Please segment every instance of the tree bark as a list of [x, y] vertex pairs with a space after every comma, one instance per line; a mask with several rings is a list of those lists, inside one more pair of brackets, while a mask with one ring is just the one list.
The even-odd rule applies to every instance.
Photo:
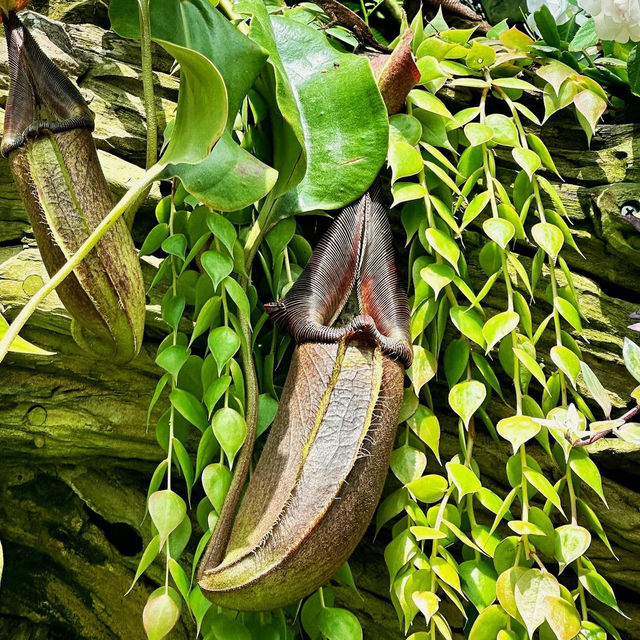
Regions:
[[[51, 294], [23, 332], [24, 337], [56, 353], [45, 358], [10, 354], [0, 368], [0, 535], [5, 551], [5, 571], [0, 591], [0, 639], [144, 640], [140, 614], [147, 596], [162, 579], [162, 566], [154, 566], [126, 598], [141, 552], [151, 537], [148, 519], [144, 521], [146, 489], [155, 465], [164, 455], [147, 426], [146, 411], [159, 374], [153, 361], [156, 347], [166, 330], [159, 316], [159, 296], [152, 294], [148, 307], [145, 343], [139, 357], [127, 367], [97, 360], [79, 349], [69, 335], [69, 319], [56, 296]], [[622, 203], [640, 200], [640, 131], [629, 125], [602, 125], [589, 150], [579, 127], [565, 121], [544, 128], [543, 135], [565, 181], [556, 180], [585, 258], [570, 250], [566, 252], [585, 317], [584, 357], [614, 396], [616, 410], [621, 414], [635, 383], [622, 365], [621, 350], [629, 314], [639, 306], [640, 238], [618, 215]], [[98, 0], [36, 2], [37, 6], [66, 21], [65, 25], [36, 14], [25, 14], [25, 21], [47, 53], [76, 80], [96, 115], [96, 139], [105, 172], [116, 197], [140, 176], [145, 155], [145, 129], [138, 45], [106, 31], [106, 6]], [[609, 510], [590, 497], [614, 546], [619, 562], [596, 540], [589, 555], [614, 586], [622, 606], [634, 621], [611, 614], [626, 640], [640, 639], [640, 581], [637, 545], [640, 541], [639, 448], [609, 438], [589, 447], [603, 474]], [[12, 318], [46, 276], [5, 160], [0, 161], [0, 297], [6, 317]], [[369, 533], [350, 561], [361, 594], [336, 586], [337, 600], [358, 614], [368, 639], [403, 639], [389, 596], [388, 578], [382, 554], [390, 535], [384, 530], [374, 542]], [[505, 496], [508, 484], [503, 468], [510, 451], [480, 431], [473, 454], [488, 485]], [[160, 129], [172, 118], [179, 81], [170, 74], [172, 61], [159, 47], [154, 54]], [[444, 461], [459, 451], [454, 424], [443, 416], [442, 457]], [[153, 220], [152, 209], [160, 194], [155, 187], [139, 215], [135, 232], [141, 239]], [[475, 258], [481, 239], [472, 231], [466, 237], [472, 278], [482, 282]], [[5, 46], [0, 44], [0, 96], [5, 99], [8, 86]], [[193, 638], [194, 628], [186, 615], [171, 638]], [[486, 306], [502, 310], [502, 292], [496, 285]], [[550, 309], [543, 301], [533, 308], [535, 322], [540, 322]], [[463, 621], [454, 609], [446, 611], [461, 638]], [[515, 173], [510, 158], [505, 156], [502, 170], [505, 182]], [[154, 276], [154, 260], [144, 260], [147, 278]], [[553, 474], [548, 458], [538, 456], [546, 473]], [[531, 247], [521, 246], [523, 262], [533, 255]], [[495, 405], [496, 420], [509, 409]], [[432, 473], [439, 469], [435, 460], [429, 460]], [[548, 353], [549, 344], [541, 344], [538, 351]], [[443, 393], [436, 383], [435, 396]]]

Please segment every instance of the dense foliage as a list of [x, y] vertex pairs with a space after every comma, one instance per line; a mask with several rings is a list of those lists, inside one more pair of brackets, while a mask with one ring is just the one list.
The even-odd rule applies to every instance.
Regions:
[[[376, 516], [376, 530], [392, 536], [385, 552], [391, 595], [404, 633], [413, 640], [453, 637], [440, 603], [447, 601], [461, 611], [469, 639], [620, 638], [609, 621], [589, 605], [596, 600], [619, 612], [613, 590], [587, 557], [593, 534], [611, 548], [596, 512], [606, 502], [599, 471], [582, 445], [602, 431], [638, 443], [640, 430], [629, 414], [614, 420], [607, 392], [584, 361], [579, 347], [583, 319], [564, 252], [578, 251], [562, 201], [547, 176], [558, 172], [538, 130], [557, 111], [571, 108], [584, 130], [587, 145], [613, 94], [620, 105], [634, 85], [626, 64], [630, 49], [615, 52], [613, 43], [604, 43], [594, 61], [595, 31], [573, 22], [559, 30], [546, 6], [533, 18], [544, 42], [502, 23], [480, 38], [472, 30], [450, 29], [440, 14], [426, 25], [419, 13], [409, 26], [421, 80], [407, 99], [406, 112], [388, 118], [367, 59], [349, 52], [354, 37], [340, 27], [322, 33], [323, 13], [314, 5], [286, 6], [249, 0], [216, 8], [207, 0], [111, 0], [112, 28], [125, 37], [143, 37], [143, 56], [149, 56], [144, 29], [180, 63], [181, 89], [176, 119], [165, 132], [165, 148], [140, 183], [118, 204], [91, 242], [132, 205], [154, 179], [171, 180], [171, 193], [162, 200], [139, 254], [156, 258], [158, 267], [153, 286], [163, 289], [162, 316], [170, 330], [158, 350], [156, 362], [163, 371], [148, 409], [167, 406], [154, 427], [165, 456], [150, 480], [148, 510], [157, 533], [143, 553], [134, 582], [156, 561], [165, 563], [165, 584], [152, 594], [142, 616], [149, 639], [164, 638], [181, 615], [192, 615], [203, 638], [293, 638], [303, 629], [311, 638], [349, 639], [363, 635], [355, 615], [334, 606], [331, 586], [320, 589], [297, 608], [262, 614], [238, 614], [213, 607], [194, 581], [195, 568], [224, 508], [225, 496], [247, 466], [274, 417], [292, 346], [289, 338], [268, 320], [262, 305], [285, 294], [311, 255], [310, 226], [302, 214], [334, 211], [359, 197], [385, 165], [390, 171], [391, 217], [404, 231], [404, 269], [410, 297], [414, 361], [408, 379], [387, 491]], [[502, 497], [486, 487], [472, 456], [478, 428], [512, 448], [506, 471], [512, 490]], [[459, 453], [446, 461], [439, 456], [440, 422], [457, 421]], [[629, 370], [640, 382], [640, 349], [627, 340], [624, 355]], [[547, 454], [554, 475], [545, 474], [531, 452], [534, 448]], [[335, 578], [356, 588], [347, 564]], [[593, 413], [584, 396], [599, 404], [602, 416]]]

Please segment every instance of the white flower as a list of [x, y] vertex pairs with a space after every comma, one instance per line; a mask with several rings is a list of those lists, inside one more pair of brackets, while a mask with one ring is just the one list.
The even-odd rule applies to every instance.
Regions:
[[604, 40], [614, 40], [620, 43], [625, 43], [631, 40], [635, 42], [640, 41], [640, 0], [577, 0], [579, 5], [594, 18], [597, 35]]
[[527, 0], [527, 8], [528, 10], [527, 23], [530, 28], [540, 35], [533, 14], [540, 9], [543, 5], [547, 6], [557, 24], [560, 25], [567, 22], [580, 11], [579, 7], [567, 0]]

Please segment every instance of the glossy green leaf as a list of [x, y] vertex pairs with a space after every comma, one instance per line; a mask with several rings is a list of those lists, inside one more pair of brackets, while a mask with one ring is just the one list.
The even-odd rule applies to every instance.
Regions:
[[429, 228], [425, 230], [425, 236], [427, 241], [432, 248], [453, 266], [458, 274], [458, 262], [460, 255], [460, 250], [456, 242], [449, 237], [445, 232], [435, 228]]
[[501, 629], [505, 629], [509, 623], [509, 617], [505, 611], [499, 605], [493, 605], [483, 610], [473, 624], [469, 636], [469, 640], [486, 640], [496, 638]]
[[573, 604], [560, 597], [552, 596], [546, 596], [544, 604], [544, 608], [545, 618], [558, 640], [571, 640], [580, 632], [581, 626], [581, 618]]
[[409, 93], [408, 100], [413, 103], [416, 107], [425, 111], [451, 119], [453, 119], [453, 116], [441, 100], [430, 92], [418, 89], [414, 89]]
[[417, 449], [409, 445], [405, 445], [394, 450], [391, 455], [390, 466], [394, 474], [402, 484], [407, 484], [416, 479], [421, 477], [427, 464], [427, 460], [425, 454]]
[[488, 191], [484, 191], [473, 198], [465, 210], [463, 217], [461, 226], [464, 228], [474, 220], [487, 206], [492, 198]]
[[411, 366], [406, 372], [413, 385], [414, 390], [417, 396], [421, 389], [428, 381], [432, 379], [436, 372], [437, 368], [437, 362], [433, 354], [422, 347], [418, 345], [413, 345], [413, 362]]
[[423, 185], [411, 182], [397, 181], [392, 186], [392, 191], [393, 199], [392, 208], [401, 203], [420, 199], [427, 195], [426, 189]]
[[598, 573], [594, 570], [582, 572], [579, 575], [580, 582], [589, 593], [601, 602], [612, 608], [621, 614], [625, 615], [619, 607], [613, 590], [607, 581]]
[[[132, 583], [126, 595], [132, 590], [140, 577], [157, 557], [160, 551], [160, 536], [156, 535], [151, 540], [145, 549], [140, 560]], [[1, 557], [1, 549], [0, 551], [0, 559]], [[0, 571], [0, 579], [1, 577], [1, 569]]]
[[219, 285], [233, 270], [233, 263], [230, 257], [215, 250], [209, 250], [201, 255], [201, 262], [204, 269], [210, 277], [216, 290]]
[[392, 184], [399, 179], [414, 175], [420, 172], [423, 167], [423, 160], [419, 151], [413, 146], [402, 140], [391, 140], [388, 152], [388, 161], [392, 171]]
[[341, 608], [325, 607], [318, 613], [317, 623], [320, 630], [328, 640], [362, 640], [363, 634], [357, 617], [351, 612]]
[[455, 385], [449, 393], [449, 403], [451, 407], [460, 417], [463, 421], [466, 428], [468, 429], [470, 420], [474, 413], [480, 408], [486, 397], [486, 389], [483, 383], [473, 380], [468, 380]]
[[637, 381], [640, 382], [640, 348], [634, 342], [625, 337], [623, 347], [623, 355], [626, 368]]
[[606, 506], [607, 505], [603, 489], [601, 475], [597, 465], [593, 461], [585, 450], [580, 448], [574, 448], [569, 457], [569, 465], [574, 472], [578, 476], [597, 493]]
[[533, 637], [533, 633], [545, 620], [545, 600], [547, 596], [560, 597], [560, 587], [556, 579], [551, 574], [535, 569], [529, 569], [519, 578], [516, 584], [515, 597], [518, 612], [523, 620], [530, 636]]
[[492, 140], [494, 133], [491, 127], [485, 124], [471, 122], [464, 126], [464, 132], [471, 146], [479, 146]]
[[509, 243], [513, 238], [515, 234], [515, 229], [512, 223], [506, 219], [498, 218], [490, 218], [483, 223], [483, 229], [486, 235], [503, 249], [506, 249]]
[[472, 310], [466, 307], [460, 305], [450, 309], [450, 316], [454, 325], [464, 335], [485, 349], [486, 341], [482, 332], [483, 324], [479, 316]]
[[518, 146], [519, 142], [518, 132], [512, 118], [510, 118], [502, 114], [492, 113], [486, 116], [485, 122], [493, 130], [493, 141], [499, 144], [511, 147]]
[[179, 608], [170, 595], [162, 593], [158, 595], [150, 597], [145, 606], [143, 612], [143, 624], [148, 640], [162, 640], [173, 628], [178, 621], [180, 614]]
[[148, 504], [149, 513], [160, 538], [160, 547], [162, 547], [169, 534], [177, 528], [186, 516], [186, 505], [183, 499], [177, 494], [170, 490], [163, 490], [154, 492], [149, 499]]
[[231, 473], [227, 467], [220, 463], [214, 463], [206, 466], [202, 472], [202, 484], [206, 494], [214, 508], [219, 514], [231, 481]]
[[208, 426], [208, 421], [206, 413], [200, 401], [191, 393], [185, 390], [175, 388], [170, 394], [170, 399], [171, 403], [180, 414], [195, 426], [203, 432]]
[[512, 148], [512, 154], [515, 161], [527, 174], [530, 180], [532, 180], [535, 173], [540, 167], [542, 163], [540, 157], [533, 151], [521, 147]]
[[417, 145], [420, 140], [422, 132], [422, 126], [419, 120], [412, 116], [401, 113], [393, 115], [389, 118], [390, 134], [392, 137], [397, 136], [405, 139], [406, 142], [411, 145]]
[[573, 524], [561, 525], [556, 529], [555, 548], [555, 558], [558, 560], [560, 573], [571, 563], [585, 554], [589, 547], [591, 542], [591, 536], [588, 530], [583, 527]]
[[506, 336], [516, 329], [520, 321], [520, 317], [518, 313], [511, 311], [505, 311], [489, 318], [482, 328], [482, 333], [486, 341], [486, 353], [489, 353], [494, 346]]
[[431, 450], [439, 461], [440, 460], [439, 453], [440, 427], [437, 416], [427, 407], [420, 405], [412, 416], [408, 420], [408, 425], [412, 430]]
[[534, 470], [526, 468], [524, 472], [525, 477], [530, 484], [536, 489], [560, 511], [564, 516], [564, 513], [560, 499], [556, 491], [553, 486], [544, 475]]
[[425, 503], [431, 503], [439, 501], [441, 499], [448, 487], [447, 480], [442, 476], [431, 474], [419, 478], [409, 483], [406, 487], [415, 498]]
[[564, 237], [560, 229], [551, 223], [541, 222], [533, 226], [531, 232], [536, 243], [555, 261], [564, 243]]
[[223, 368], [239, 349], [240, 345], [240, 338], [234, 330], [226, 326], [222, 326], [215, 329], [210, 332], [208, 338], [208, 345], [210, 350], [218, 365], [218, 374], [220, 374]]
[[242, 445], [244, 441], [246, 433], [246, 424], [244, 419], [236, 410], [229, 408], [222, 408], [215, 413], [212, 422], [212, 428], [216, 437], [227, 457], [230, 466], [232, 466], [235, 457]]
[[500, 435], [511, 443], [515, 454], [521, 445], [527, 442], [538, 434], [541, 428], [541, 426], [531, 418], [527, 416], [512, 416], [499, 421], [496, 428]]
[[551, 350], [551, 358], [554, 363], [569, 379], [573, 387], [576, 388], [577, 378], [580, 373], [580, 361], [573, 351], [564, 346], [554, 346]]
[[503, 608], [512, 618], [517, 619], [519, 618], [515, 594], [516, 586], [519, 579], [527, 572], [527, 568], [522, 566], [513, 566], [501, 573], [496, 582], [496, 595], [499, 602]]
[[603, 411], [607, 419], [611, 416], [612, 404], [608, 393], [588, 364], [581, 360], [580, 364], [583, 380], [594, 400], [599, 404]]
[[459, 493], [459, 499], [465, 495], [475, 493], [480, 489], [481, 485], [480, 481], [473, 471], [467, 467], [457, 462], [448, 462], [446, 466], [449, 482], [455, 485]]
[[177, 344], [163, 349], [156, 358], [156, 364], [173, 376], [177, 376], [181, 368], [188, 360], [190, 353], [186, 346]]
[[458, 567], [458, 571], [462, 580], [465, 593], [478, 610], [482, 611], [492, 604], [496, 598], [496, 573], [492, 564], [485, 560], [470, 560], [461, 563]]
[[368, 61], [363, 57], [341, 52], [332, 47], [323, 33], [299, 21], [270, 15], [262, 2], [248, 1], [242, 5], [253, 14], [250, 36], [268, 52], [276, 83], [265, 96], [273, 112], [279, 110], [284, 120], [274, 118], [274, 167], [281, 173], [275, 188], [278, 194], [288, 192], [278, 204], [278, 215], [283, 217], [298, 211], [311, 211], [317, 209], [335, 209], [351, 203], [369, 187], [384, 162], [388, 141], [388, 119], [385, 106], [377, 87]]
[[518, 359], [546, 390], [547, 388], [546, 379], [541, 367], [534, 357], [533, 357], [523, 349], [513, 347], [513, 353]]

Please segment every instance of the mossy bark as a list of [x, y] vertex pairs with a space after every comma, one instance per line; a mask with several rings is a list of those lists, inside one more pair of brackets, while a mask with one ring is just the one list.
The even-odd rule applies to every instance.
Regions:
[[[9, 356], [0, 368], [0, 534], [5, 550], [6, 567], [0, 591], [0, 639], [144, 640], [140, 614], [147, 595], [163, 577], [159, 564], [125, 598], [143, 547], [150, 538], [149, 522], [144, 520], [146, 488], [154, 466], [163, 455], [146, 423], [147, 406], [159, 374], [153, 362], [156, 345], [165, 333], [156, 296], [148, 302], [146, 340], [139, 358], [125, 367], [92, 358], [78, 348], [69, 335], [69, 319], [55, 294], [34, 315], [23, 336], [58, 354], [50, 357]], [[583, 134], [569, 122], [542, 131], [565, 182], [557, 181], [584, 256], [566, 250], [584, 313], [586, 342], [580, 342], [587, 361], [613, 394], [620, 413], [635, 383], [623, 367], [620, 352], [629, 314], [640, 305], [640, 236], [619, 218], [619, 207], [628, 200], [640, 200], [640, 138], [636, 127], [603, 125], [588, 150]], [[25, 20], [50, 56], [76, 80], [96, 115], [96, 139], [105, 172], [115, 195], [121, 194], [141, 173], [145, 155], [145, 129], [137, 45], [106, 31], [105, 2], [91, 0], [74, 2], [41, 2], [38, 7], [66, 20], [64, 25], [30, 13]], [[640, 577], [638, 573], [640, 533], [639, 448], [614, 440], [604, 440], [590, 448], [604, 475], [609, 510], [590, 495], [618, 556], [619, 562], [597, 541], [589, 554], [612, 583], [631, 621], [612, 615], [626, 640], [640, 639]], [[0, 161], [0, 297], [6, 317], [13, 317], [46, 276], [5, 161]], [[338, 599], [359, 615], [367, 638], [398, 640], [403, 637], [388, 594], [388, 580], [382, 553], [390, 534], [384, 530], [374, 542], [369, 533], [350, 561], [362, 596], [338, 586]], [[488, 484], [504, 495], [507, 482], [504, 471], [509, 446], [497, 445], [481, 431], [473, 453]], [[161, 129], [172, 114], [177, 96], [177, 79], [169, 73], [172, 60], [158, 49], [154, 61]], [[457, 453], [457, 437], [452, 421], [443, 413], [442, 459]], [[152, 223], [152, 208], [160, 193], [155, 188], [138, 217], [135, 232], [139, 240]], [[481, 240], [471, 230], [466, 239], [472, 277], [481, 280], [475, 256]], [[0, 43], [0, 97], [7, 97], [6, 55]], [[195, 637], [187, 615], [171, 637], [177, 639]], [[533, 319], [540, 321], [550, 310], [540, 289]], [[502, 291], [496, 287], [486, 305], [502, 310]], [[447, 617], [460, 630], [464, 621], [452, 608]], [[502, 169], [505, 181], [514, 174], [507, 156]], [[524, 262], [533, 255], [532, 247], [520, 246]], [[152, 278], [155, 264], [145, 261], [146, 276]], [[552, 475], [548, 460], [540, 456], [540, 463]], [[549, 345], [542, 343], [538, 352], [547, 354]], [[429, 469], [437, 473], [437, 462], [431, 460]], [[509, 409], [496, 406], [496, 417]], [[435, 384], [434, 396], [444, 394]]]

